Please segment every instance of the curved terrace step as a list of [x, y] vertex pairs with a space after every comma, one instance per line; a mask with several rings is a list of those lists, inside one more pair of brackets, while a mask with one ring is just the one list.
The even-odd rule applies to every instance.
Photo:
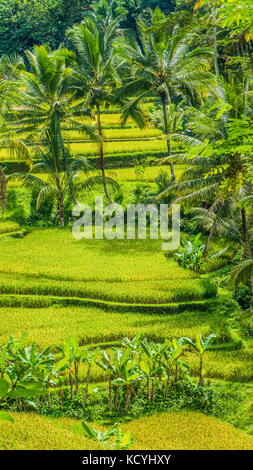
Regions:
[[28, 306], [32, 308], [46, 308], [54, 305], [65, 306], [91, 306], [110, 311], [118, 311], [125, 312], [136, 311], [146, 313], [166, 314], [170, 313], [179, 313], [185, 310], [205, 310], [219, 302], [219, 299], [215, 298], [200, 300], [177, 302], [162, 304], [151, 304], [131, 303], [117, 302], [98, 299], [73, 297], [42, 295], [20, 294], [13, 294], [0, 294], [0, 306], [13, 307]]

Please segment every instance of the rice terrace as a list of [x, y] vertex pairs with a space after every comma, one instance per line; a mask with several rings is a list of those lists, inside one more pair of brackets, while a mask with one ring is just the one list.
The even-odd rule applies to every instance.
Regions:
[[0, 450], [50, 450], [113, 451], [233, 450], [253, 450], [253, 71], [253, 8], [251, 0], [134, 0], [28, 0], [0, 0], [0, 424]]

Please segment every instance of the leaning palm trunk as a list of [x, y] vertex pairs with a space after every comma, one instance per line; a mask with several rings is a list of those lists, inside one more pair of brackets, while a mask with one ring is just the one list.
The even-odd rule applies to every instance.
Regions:
[[[169, 131], [166, 106], [166, 101], [164, 96], [162, 96], [163, 114], [164, 122], [164, 126], [167, 139], [167, 146], [169, 157], [171, 154], [171, 146], [170, 142]], [[171, 175], [172, 180], [175, 181], [176, 179], [173, 163], [170, 163]]]
[[99, 146], [100, 154], [99, 165], [102, 173], [104, 189], [107, 199], [110, 204], [113, 203], [113, 202], [110, 196], [106, 182], [105, 174], [104, 161], [103, 141], [102, 131], [101, 120], [100, 107], [97, 103], [96, 109], [97, 107], [97, 120], [98, 132], [100, 140]]

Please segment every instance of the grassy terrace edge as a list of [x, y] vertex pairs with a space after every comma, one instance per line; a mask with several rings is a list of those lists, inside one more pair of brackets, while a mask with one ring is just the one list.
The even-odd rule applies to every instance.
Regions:
[[103, 310], [128, 312], [137, 310], [141, 313], [155, 313], [159, 314], [170, 313], [179, 313], [187, 309], [192, 310], [196, 309], [200, 310], [204, 310], [213, 305], [217, 305], [220, 301], [218, 298], [213, 298], [202, 300], [188, 301], [156, 304], [128, 303], [77, 297], [71, 297], [29, 294], [0, 294], [0, 306], [17, 307], [24, 306], [34, 308], [39, 308], [48, 307], [56, 304], [62, 306], [74, 305], [79, 306], [92, 306], [105, 309]]

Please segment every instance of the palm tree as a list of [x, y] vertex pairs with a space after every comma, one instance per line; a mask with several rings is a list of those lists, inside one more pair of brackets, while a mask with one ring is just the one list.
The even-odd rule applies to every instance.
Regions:
[[85, 159], [81, 158], [72, 163], [70, 154], [64, 143], [64, 132], [73, 128], [95, 139], [96, 134], [93, 128], [83, 123], [82, 119], [90, 113], [77, 95], [77, 92], [72, 83], [72, 70], [67, 66], [67, 62], [73, 59], [73, 53], [63, 49], [53, 52], [45, 46], [36, 46], [32, 52], [27, 50], [26, 54], [32, 71], [21, 71], [21, 77], [18, 104], [14, 110], [8, 114], [10, 128], [15, 130], [16, 134], [21, 136], [34, 150], [34, 156], [42, 159], [33, 169], [41, 169], [47, 173], [49, 177], [46, 183], [30, 174], [25, 177], [24, 182], [28, 181], [36, 183], [42, 187], [37, 200], [37, 208], [43, 200], [52, 196], [57, 200], [58, 212], [62, 226], [64, 226], [64, 202], [66, 194], [72, 193], [73, 199], [76, 204], [74, 186], [77, 190], [75, 180], [78, 171], [83, 170], [87, 171], [87, 163]]
[[119, 83], [119, 78], [118, 69], [121, 64], [115, 61], [117, 55], [113, 46], [113, 42], [117, 36], [117, 32], [122, 16], [121, 14], [114, 17], [107, 2], [103, 2], [104, 6], [108, 5], [106, 9], [107, 14], [105, 24], [100, 17], [96, 20], [94, 14], [91, 19], [87, 18], [80, 24], [67, 31], [77, 51], [76, 63], [73, 67], [74, 73], [74, 84], [80, 95], [85, 101], [86, 106], [96, 114], [97, 128], [99, 139], [99, 153], [100, 155], [99, 164], [102, 174], [105, 193], [109, 203], [113, 203], [106, 184], [105, 171], [103, 133], [101, 118], [101, 107], [109, 105], [112, 101], [112, 93]]
[[[123, 112], [123, 124], [129, 116], [134, 117], [138, 103], [147, 96], [155, 96], [159, 98], [163, 112], [163, 121], [167, 144], [168, 154], [171, 155], [171, 145], [170, 126], [168, 120], [168, 107], [175, 95], [187, 98], [192, 101], [202, 101], [201, 93], [208, 88], [208, 83], [214, 78], [206, 70], [210, 53], [204, 49], [189, 50], [189, 45], [192, 35], [188, 33], [183, 34], [175, 28], [171, 38], [164, 27], [165, 16], [158, 7], [151, 14], [151, 22], [138, 21], [140, 36], [139, 42], [130, 36], [126, 38], [128, 44], [124, 47], [129, 69], [125, 71], [126, 78], [117, 94], [119, 98], [136, 97], [127, 103]], [[174, 164], [170, 162], [172, 180], [175, 180]], [[144, 125], [144, 120], [139, 119], [140, 124]]]
[[[204, 215], [203, 222], [208, 222], [210, 230], [206, 245], [205, 254], [206, 256], [212, 236], [216, 233], [219, 223], [224, 221], [224, 207], [231, 205], [235, 207], [240, 205], [240, 200], [252, 192], [252, 186], [241, 172], [246, 168], [247, 156], [235, 152], [234, 140], [230, 142], [230, 121], [239, 120], [244, 121], [244, 115], [252, 116], [252, 105], [249, 91], [251, 79], [250, 74], [246, 74], [242, 83], [236, 81], [233, 75], [229, 76], [227, 82], [221, 78], [218, 90], [214, 90], [214, 95], [218, 93], [218, 102], [219, 112], [215, 111], [217, 104], [195, 108], [191, 107], [187, 109], [188, 116], [187, 133], [173, 134], [177, 139], [183, 141], [187, 148], [186, 152], [178, 156], [176, 162], [181, 163], [189, 163], [190, 165], [182, 175], [178, 184], [171, 185], [158, 195], [158, 199], [166, 195], [172, 190], [177, 192], [178, 196], [174, 199], [172, 203], [183, 203], [202, 202]], [[249, 244], [247, 219], [245, 210], [242, 206], [241, 213], [242, 238], [245, 246], [245, 252], [249, 258]], [[227, 179], [229, 185], [224, 193], [222, 188]], [[206, 211], [207, 201], [209, 206]], [[212, 218], [212, 224], [209, 223]]]
[[250, 281], [251, 285], [251, 299], [253, 303], [253, 259], [248, 259], [233, 268], [228, 282], [228, 286], [233, 289], [234, 289], [242, 282], [246, 284]]
[[[19, 159], [24, 159], [30, 162], [30, 156], [29, 151], [23, 140], [12, 130], [9, 127], [9, 123], [6, 116], [15, 104], [18, 94], [18, 79], [22, 70], [24, 70], [24, 64], [21, 57], [15, 55], [11, 57], [7, 56], [2, 56], [0, 59], [0, 149], [7, 149], [11, 157], [15, 157]], [[4, 185], [3, 179], [4, 181], [3, 168], [1, 171], [1, 176], [2, 184]]]
[[204, 5], [206, 5], [209, 11], [213, 26], [213, 40], [214, 60], [214, 66], [216, 75], [219, 76], [218, 54], [217, 45], [217, 13], [216, 9], [218, 9], [218, 2], [215, 0], [197, 0], [194, 7], [194, 10], [196, 10], [200, 7]]

